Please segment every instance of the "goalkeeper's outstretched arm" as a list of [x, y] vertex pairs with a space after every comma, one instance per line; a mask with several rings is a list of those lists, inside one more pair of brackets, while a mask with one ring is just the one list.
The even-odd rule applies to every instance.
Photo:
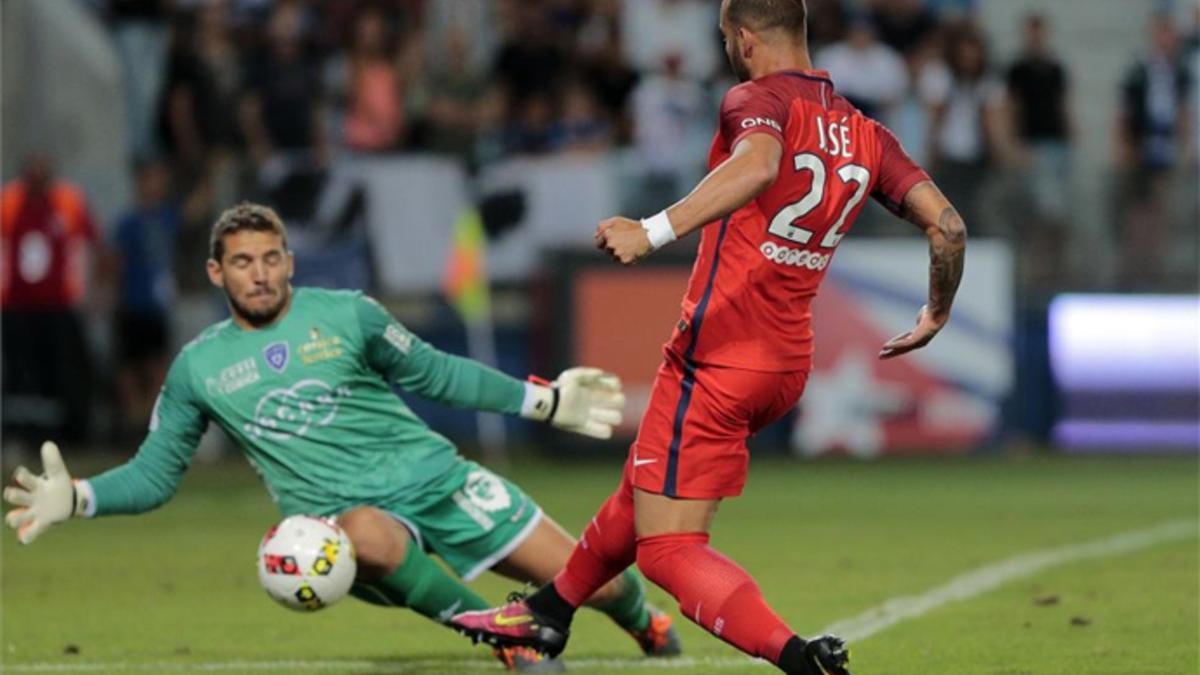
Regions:
[[17, 468], [13, 479], [18, 484], [4, 489], [4, 499], [17, 507], [7, 514], [6, 522], [17, 531], [18, 539], [23, 543], [29, 544], [50, 526], [73, 517], [90, 517], [100, 515], [141, 513], [161, 506], [175, 494], [187, 469], [207, 423], [207, 419], [191, 392], [185, 352], [173, 364], [155, 407], [148, 434], [135, 457], [125, 463], [90, 479], [76, 480], [70, 476], [57, 445], [49, 441], [43, 444], [41, 451], [43, 473], [38, 476], [23, 466]]
[[440, 351], [422, 340], [399, 323], [377, 302], [364, 296], [357, 299], [359, 324], [369, 366], [390, 382], [425, 398], [454, 407], [499, 412], [547, 422], [568, 431], [602, 439], [611, 437], [613, 426], [621, 423], [624, 400], [619, 379], [609, 373], [594, 368], [573, 368], [563, 372], [554, 382], [523, 382], [476, 361]]

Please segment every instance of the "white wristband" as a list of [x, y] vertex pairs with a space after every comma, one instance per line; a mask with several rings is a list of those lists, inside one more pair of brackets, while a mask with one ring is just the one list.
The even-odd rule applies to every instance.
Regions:
[[648, 218], [642, 219], [641, 224], [646, 231], [651, 244], [654, 250], [661, 248], [665, 244], [675, 241], [677, 237], [674, 231], [666, 211], [664, 210]]
[[90, 518], [95, 516], [96, 510], [96, 503], [94, 491], [89, 480], [74, 480], [74, 494], [75, 502], [72, 515], [76, 517], [81, 517]]
[[540, 421], [544, 421], [550, 418], [555, 411], [557, 400], [557, 392], [551, 387], [545, 386], [530, 382], [524, 382], [525, 390], [520, 415], [525, 418]]

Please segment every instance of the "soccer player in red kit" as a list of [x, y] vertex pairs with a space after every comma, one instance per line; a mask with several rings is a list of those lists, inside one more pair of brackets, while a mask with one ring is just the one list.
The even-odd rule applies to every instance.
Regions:
[[946, 323], [963, 268], [966, 232], [960, 216], [885, 127], [864, 116], [837, 93], [827, 73], [812, 70], [806, 43], [804, 0], [723, 0], [720, 25], [733, 71], [742, 82], [726, 93], [709, 159], [710, 174], [682, 201], [642, 222], [615, 217], [599, 224], [596, 243], [621, 263], [629, 265], [679, 236], [704, 227], [682, 314], [669, 343], [619, 487], [590, 523], [565, 568], [550, 585], [499, 609], [459, 614], [451, 622], [470, 637], [501, 645], [528, 645], [555, 655], [563, 650], [574, 610], [597, 588], [632, 563], [677, 599], [683, 615], [746, 653], [771, 661], [785, 672], [811, 675], [846, 674], [847, 655], [840, 640], [828, 635], [804, 641], [767, 605], [756, 583], [741, 567], [709, 546], [709, 530], [721, 499], [741, 494], [748, 464], [747, 437], [793, 408], [803, 391], [811, 361], [810, 306], [838, 245], [870, 195], [924, 230], [930, 241], [929, 298], [913, 330], [886, 342], [878, 356], [891, 358], [926, 345]]

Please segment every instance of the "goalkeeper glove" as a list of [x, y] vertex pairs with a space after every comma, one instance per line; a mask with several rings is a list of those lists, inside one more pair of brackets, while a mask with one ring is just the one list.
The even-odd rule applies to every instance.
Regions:
[[21, 487], [13, 486], [6, 487], [3, 492], [4, 499], [18, 508], [9, 511], [5, 518], [8, 525], [16, 529], [19, 542], [29, 544], [51, 525], [64, 521], [74, 515], [80, 516], [86, 513], [91, 489], [72, 481], [56, 444], [47, 440], [41, 447], [41, 456], [45, 473], [39, 476], [20, 465], [14, 473], [14, 481]]
[[553, 383], [533, 378], [526, 385], [525, 399], [522, 408], [522, 416], [539, 421], [548, 421], [553, 425], [564, 430], [599, 439], [611, 438], [614, 426], [621, 423], [625, 398], [621, 389], [621, 383], [617, 376], [596, 368], [576, 367], [564, 371]]

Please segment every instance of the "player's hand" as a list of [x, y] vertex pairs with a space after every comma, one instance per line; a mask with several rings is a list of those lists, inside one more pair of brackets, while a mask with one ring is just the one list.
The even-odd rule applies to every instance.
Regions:
[[911, 331], [904, 333], [893, 338], [884, 344], [878, 355], [880, 359], [889, 359], [923, 347], [931, 341], [946, 323], [948, 317], [936, 318], [929, 312], [927, 306], [923, 306], [918, 314], [916, 327]]
[[595, 233], [595, 241], [598, 248], [606, 252], [616, 261], [624, 265], [632, 265], [651, 252], [653, 248], [646, 231], [641, 222], [621, 217], [614, 217], [601, 221]]
[[44, 473], [39, 477], [21, 465], [14, 471], [14, 481], [21, 487], [11, 486], [4, 488], [3, 496], [6, 501], [18, 507], [6, 514], [5, 522], [16, 530], [19, 541], [28, 545], [48, 527], [81, 513], [83, 509], [70, 476], [55, 443], [48, 441], [40, 447]]
[[555, 426], [564, 430], [599, 439], [611, 438], [613, 426], [620, 424], [625, 400], [619, 378], [612, 374], [596, 368], [577, 367], [566, 370], [552, 383], [532, 378], [526, 389], [526, 399], [522, 407], [522, 415], [535, 420], [548, 421]]
[[594, 438], [603, 439], [611, 438], [614, 426], [619, 425], [624, 417], [622, 413], [625, 401], [620, 380], [616, 375], [596, 368], [576, 367], [562, 372], [553, 384], [559, 394], [558, 406], [550, 421], [553, 425], [562, 429]]

